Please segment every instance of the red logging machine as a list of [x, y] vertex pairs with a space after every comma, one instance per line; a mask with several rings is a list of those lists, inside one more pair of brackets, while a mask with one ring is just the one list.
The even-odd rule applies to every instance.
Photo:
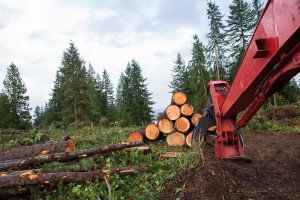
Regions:
[[[283, 89], [293, 77], [297, 75], [300, 71], [300, 0], [269, 0], [264, 10], [253, 35], [231, 86], [226, 81], [211, 81], [208, 83], [209, 91], [207, 107], [204, 110], [203, 117], [199, 119], [193, 134], [192, 140], [194, 144], [202, 138], [206, 139], [208, 135], [213, 133], [207, 130], [210, 127], [216, 125], [217, 127], [214, 138], [215, 154], [216, 158], [240, 158], [245, 156], [244, 149], [244, 143], [241, 134], [240, 128], [246, 126], [249, 121], [255, 114], [274, 93]], [[241, 111], [245, 111], [238, 120], [237, 116]]]

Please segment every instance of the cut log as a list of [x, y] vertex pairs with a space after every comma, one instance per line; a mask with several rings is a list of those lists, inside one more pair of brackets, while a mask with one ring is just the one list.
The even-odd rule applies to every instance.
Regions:
[[190, 128], [190, 123], [188, 119], [184, 117], [180, 117], [180, 118], [176, 120], [175, 127], [175, 129], [179, 131], [184, 133], [188, 131]]
[[180, 109], [181, 114], [184, 116], [188, 117], [192, 115], [194, 111], [194, 109], [192, 105], [190, 104], [185, 103], [185, 104], [182, 105]]
[[184, 146], [185, 144], [185, 135], [183, 133], [175, 131], [175, 132], [168, 134], [166, 140], [168, 145], [171, 146]]
[[28, 146], [17, 148], [12, 149], [1, 152], [0, 153], [0, 161], [11, 160], [36, 156], [40, 154], [41, 152], [47, 150], [49, 154], [50, 153], [67, 152], [74, 151], [75, 149], [75, 145], [73, 141], [69, 140], [70, 141], [63, 141], [55, 143], [40, 144], [31, 146]]
[[193, 132], [190, 132], [186, 137], [185, 141], [186, 139], [186, 145], [190, 147], [192, 147], [192, 136]]
[[69, 172], [47, 173], [42, 173], [22, 175], [16, 175], [6, 176], [0, 177], [0, 188], [9, 188], [22, 186], [33, 185], [42, 184], [40, 185], [47, 184], [55, 184], [59, 182], [69, 183], [72, 182], [84, 182], [98, 179], [102, 179], [110, 175], [117, 174], [122, 176], [127, 175], [131, 175], [135, 174], [139, 172], [145, 172], [147, 168], [143, 165], [138, 166], [132, 166], [128, 167], [114, 168], [107, 170], [101, 170], [86, 172]]
[[202, 115], [197, 113], [195, 114], [191, 117], [191, 122], [194, 126], [198, 120], [199, 119], [203, 116]]
[[128, 138], [128, 142], [143, 142], [145, 137], [145, 131], [143, 130], [139, 130], [141, 131], [134, 131], [129, 134]]
[[126, 149], [124, 148], [129, 148], [143, 145], [143, 143], [135, 142], [133, 143], [125, 143], [113, 144], [105, 146], [101, 146], [93, 148], [81, 150], [77, 150], [72, 152], [67, 152], [50, 154], [39, 156], [32, 157], [21, 159], [11, 160], [4, 162], [0, 162], [0, 170], [5, 170], [9, 169], [20, 168], [34, 164], [39, 164], [47, 162], [58, 161], [63, 161], [77, 159], [83, 158], [94, 155], [99, 154], [105, 154], [108, 152], [116, 151]]
[[158, 128], [160, 132], [161, 130], [161, 132], [166, 134], [171, 133], [174, 129], [174, 124], [171, 120], [167, 119], [162, 119], [158, 121]]
[[159, 136], [160, 132], [158, 128], [155, 124], [148, 124], [145, 129], [145, 134], [146, 138], [148, 138], [150, 140], [156, 140]]
[[182, 92], [177, 92], [173, 94], [172, 99], [172, 103], [180, 106], [181, 105], [182, 105], [186, 102], [187, 98], [186, 94]]
[[28, 130], [11, 130], [7, 129], [9, 130], [3, 130], [2, 129], [1, 134], [6, 134], [17, 135], [24, 134], [28, 132]]
[[166, 115], [166, 116], [169, 120], [173, 120], [172, 121], [177, 119], [179, 118], [181, 114], [180, 112], [180, 108], [176, 105], [169, 105], [166, 109], [165, 111]]

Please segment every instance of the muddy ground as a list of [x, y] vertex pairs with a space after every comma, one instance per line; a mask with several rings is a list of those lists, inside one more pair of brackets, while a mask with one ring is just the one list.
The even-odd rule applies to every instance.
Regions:
[[241, 162], [215, 159], [211, 147], [205, 147], [205, 157], [204, 164], [200, 163], [197, 167], [189, 170], [178, 173], [175, 178], [166, 181], [166, 189], [161, 198], [162, 199], [177, 199], [177, 198], [189, 200], [200, 199], [292, 199], [300, 199], [300, 133], [282, 133], [261, 132], [244, 135], [244, 139], [246, 144], [246, 154], [253, 161]]

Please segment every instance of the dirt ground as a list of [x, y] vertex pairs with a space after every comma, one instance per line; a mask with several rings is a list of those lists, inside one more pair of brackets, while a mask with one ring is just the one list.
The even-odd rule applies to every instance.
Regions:
[[200, 164], [196, 167], [190, 170], [184, 171], [178, 174], [175, 178], [166, 181], [166, 188], [160, 199], [174, 199], [178, 198], [187, 200], [192, 199], [260, 199], [300, 199], [300, 133], [283, 133], [261, 132], [244, 135], [244, 139], [246, 146], [246, 154], [253, 162], [241, 162], [215, 159], [211, 147], [205, 146], [205, 157], [204, 164]]

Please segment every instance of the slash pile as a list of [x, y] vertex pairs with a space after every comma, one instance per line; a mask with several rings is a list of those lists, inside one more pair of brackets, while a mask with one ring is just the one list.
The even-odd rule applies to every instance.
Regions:
[[[120, 167], [122, 168], [98, 169], [95, 163], [91, 170], [86, 170], [80, 165], [79, 161], [80, 159], [97, 155], [101, 155], [105, 157], [109, 156], [112, 152], [134, 147], [137, 148], [144, 144], [138, 142], [128, 143], [119, 143], [103, 146], [99, 146], [92, 148], [80, 150], [75, 150], [75, 144], [71, 139], [66, 141], [63, 141], [16, 148], [0, 152], [0, 198], [26, 193], [30, 192], [29, 191], [27, 186], [34, 185], [52, 185], [61, 182], [84, 182], [97, 179], [104, 180], [112, 174], [127, 175], [133, 175], [139, 172], [143, 172], [147, 169], [144, 165]], [[63, 166], [58, 166], [49, 173], [45, 173], [43, 166], [44, 163], [57, 162], [57, 161], [62, 163]], [[70, 169], [70, 172], [66, 172], [65, 169]]]
[[165, 139], [169, 146], [187, 146], [191, 147], [191, 142], [192, 134], [195, 125], [198, 119], [202, 117], [200, 113], [194, 113], [194, 109], [193, 105], [187, 103], [187, 97], [185, 93], [181, 92], [175, 92], [172, 96], [171, 104], [164, 110], [164, 112], [160, 113], [157, 120], [157, 124], [152, 123], [148, 124], [145, 128], [138, 131], [131, 132], [128, 137], [128, 141], [132, 142], [135, 141], [143, 142], [144, 141], [152, 141], [161, 139]]

